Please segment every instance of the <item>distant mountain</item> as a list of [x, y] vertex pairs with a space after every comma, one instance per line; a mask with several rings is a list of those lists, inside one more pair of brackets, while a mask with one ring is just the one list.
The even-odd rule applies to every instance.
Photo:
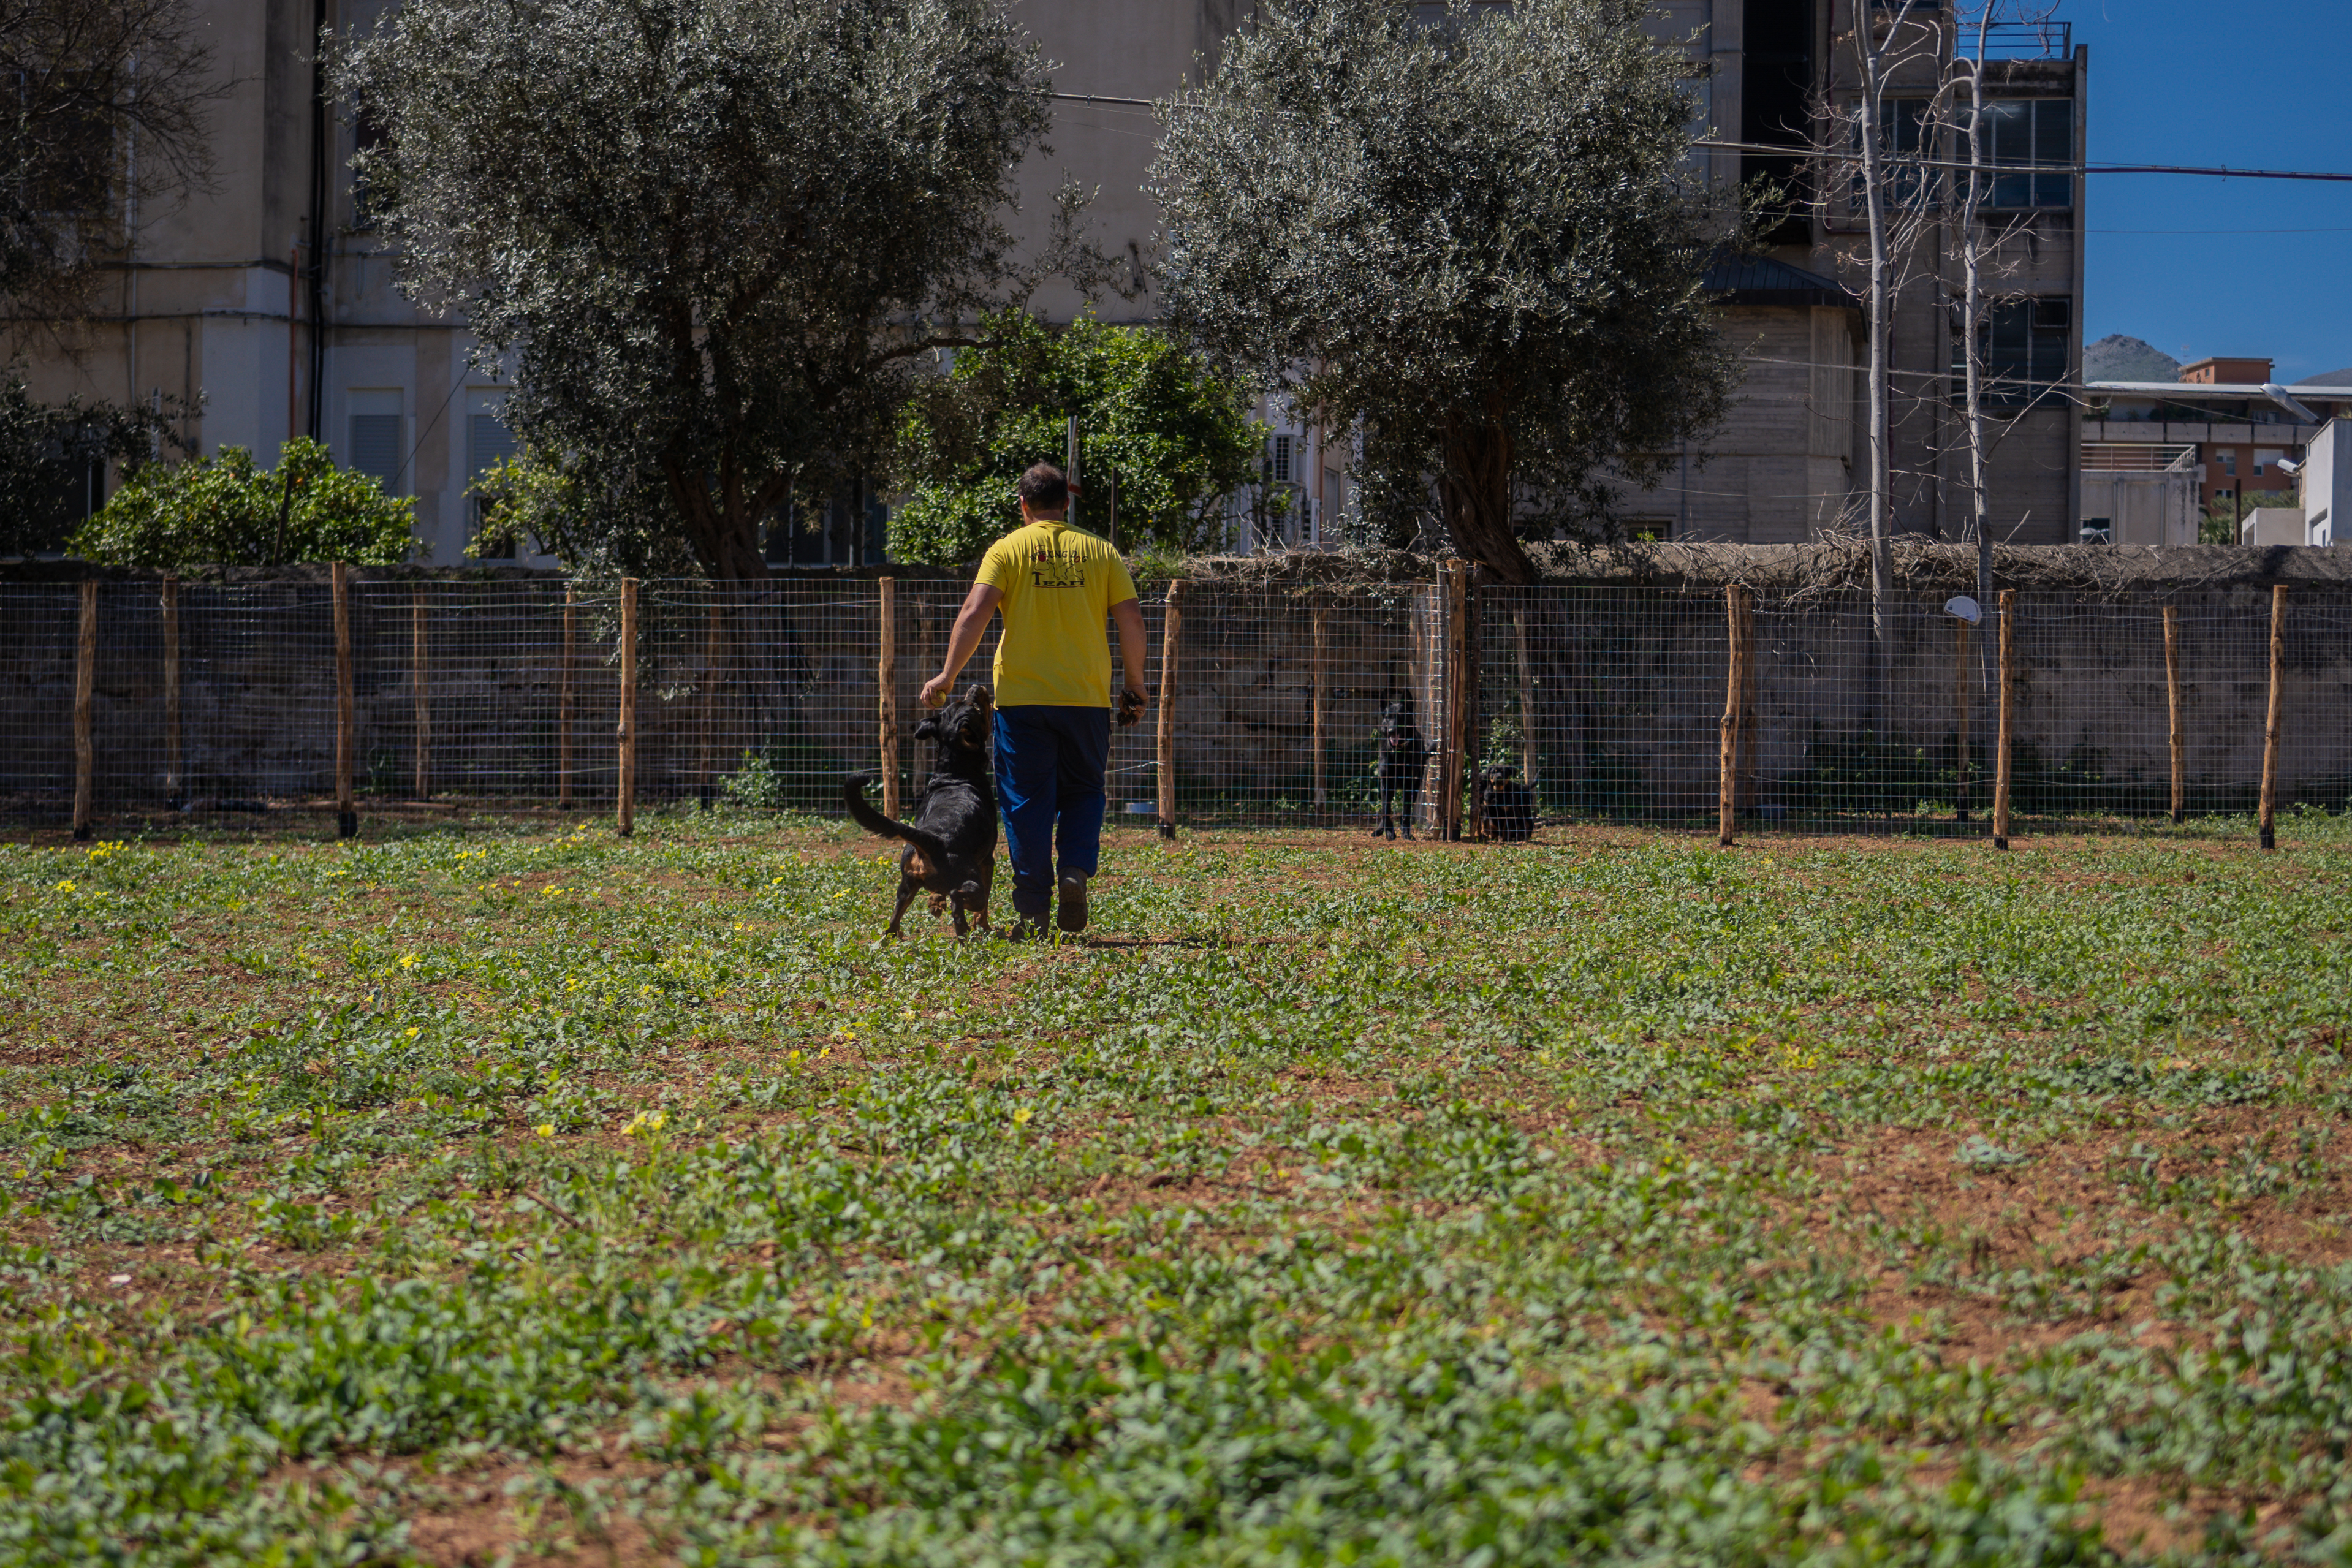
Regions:
[[2305, 378], [2294, 384], [2301, 386], [2313, 386], [2334, 387], [2352, 385], [2352, 367], [2330, 371]]
[[2181, 362], [2137, 338], [2115, 334], [2085, 346], [2084, 352], [2084, 377], [2086, 382], [2109, 381], [2152, 382], [2169, 382], [2178, 381]]

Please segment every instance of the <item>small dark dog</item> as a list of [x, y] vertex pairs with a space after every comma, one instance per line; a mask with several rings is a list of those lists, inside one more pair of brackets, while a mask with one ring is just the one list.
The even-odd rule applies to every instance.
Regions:
[[952, 910], [956, 935], [968, 936], [967, 910], [985, 930], [999, 825], [991, 767], [992, 698], [988, 687], [975, 684], [915, 728], [915, 737], [935, 741], [934, 771], [915, 802], [915, 822], [898, 822], [883, 815], [867, 801], [865, 789], [879, 777], [870, 772], [852, 777], [845, 784], [845, 800], [853, 820], [872, 834], [905, 841], [896, 907], [887, 933], [898, 937], [905, 913], [919, 890], [932, 894], [935, 912], [942, 897]]
[[[1401, 814], [1404, 839], [1412, 839], [1410, 821], [1422, 785], [1422, 774], [1432, 747], [1422, 737], [1413, 721], [1412, 704], [1401, 698], [1383, 704], [1379, 732], [1378, 779], [1381, 815], [1372, 835], [1396, 839]], [[1401, 799], [1402, 813], [1396, 809]]]
[[1474, 777], [1480, 804], [1480, 820], [1487, 838], [1505, 842], [1521, 842], [1531, 839], [1535, 829], [1535, 804], [1532, 791], [1509, 763], [1498, 763], [1479, 770]]

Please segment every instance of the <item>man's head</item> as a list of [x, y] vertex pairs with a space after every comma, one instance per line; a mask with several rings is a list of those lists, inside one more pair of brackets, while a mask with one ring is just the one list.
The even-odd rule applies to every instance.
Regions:
[[1024, 519], [1031, 522], [1047, 519], [1060, 519], [1066, 516], [1069, 494], [1067, 483], [1062, 470], [1049, 463], [1041, 462], [1029, 468], [1020, 478], [1017, 488]]

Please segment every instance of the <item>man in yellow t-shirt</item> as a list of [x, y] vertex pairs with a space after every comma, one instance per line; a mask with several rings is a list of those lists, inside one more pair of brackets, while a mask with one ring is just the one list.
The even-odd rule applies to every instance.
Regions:
[[1069, 490], [1061, 470], [1041, 462], [1022, 476], [1018, 493], [1024, 526], [992, 546], [954, 624], [941, 669], [921, 690], [926, 706], [941, 706], [1000, 607], [1005, 622], [994, 660], [994, 758], [996, 784], [1013, 875], [1017, 936], [1042, 936], [1049, 908], [1061, 930], [1080, 933], [1087, 922], [1087, 882], [1097, 870], [1112, 704], [1106, 617], [1117, 624], [1125, 684], [1118, 706], [1121, 725], [1135, 723], [1146, 706], [1143, 622], [1132, 579], [1109, 542], [1066, 524]]

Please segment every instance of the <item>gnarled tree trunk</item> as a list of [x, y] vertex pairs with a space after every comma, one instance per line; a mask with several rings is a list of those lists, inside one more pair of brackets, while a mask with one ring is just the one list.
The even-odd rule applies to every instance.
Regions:
[[1512, 444], [1507, 424], [1491, 410], [1481, 416], [1448, 420], [1442, 439], [1443, 469], [1439, 480], [1444, 518], [1455, 549], [1464, 558], [1484, 564], [1500, 583], [1528, 585], [1537, 580], [1537, 571], [1517, 539], [1511, 515]]

